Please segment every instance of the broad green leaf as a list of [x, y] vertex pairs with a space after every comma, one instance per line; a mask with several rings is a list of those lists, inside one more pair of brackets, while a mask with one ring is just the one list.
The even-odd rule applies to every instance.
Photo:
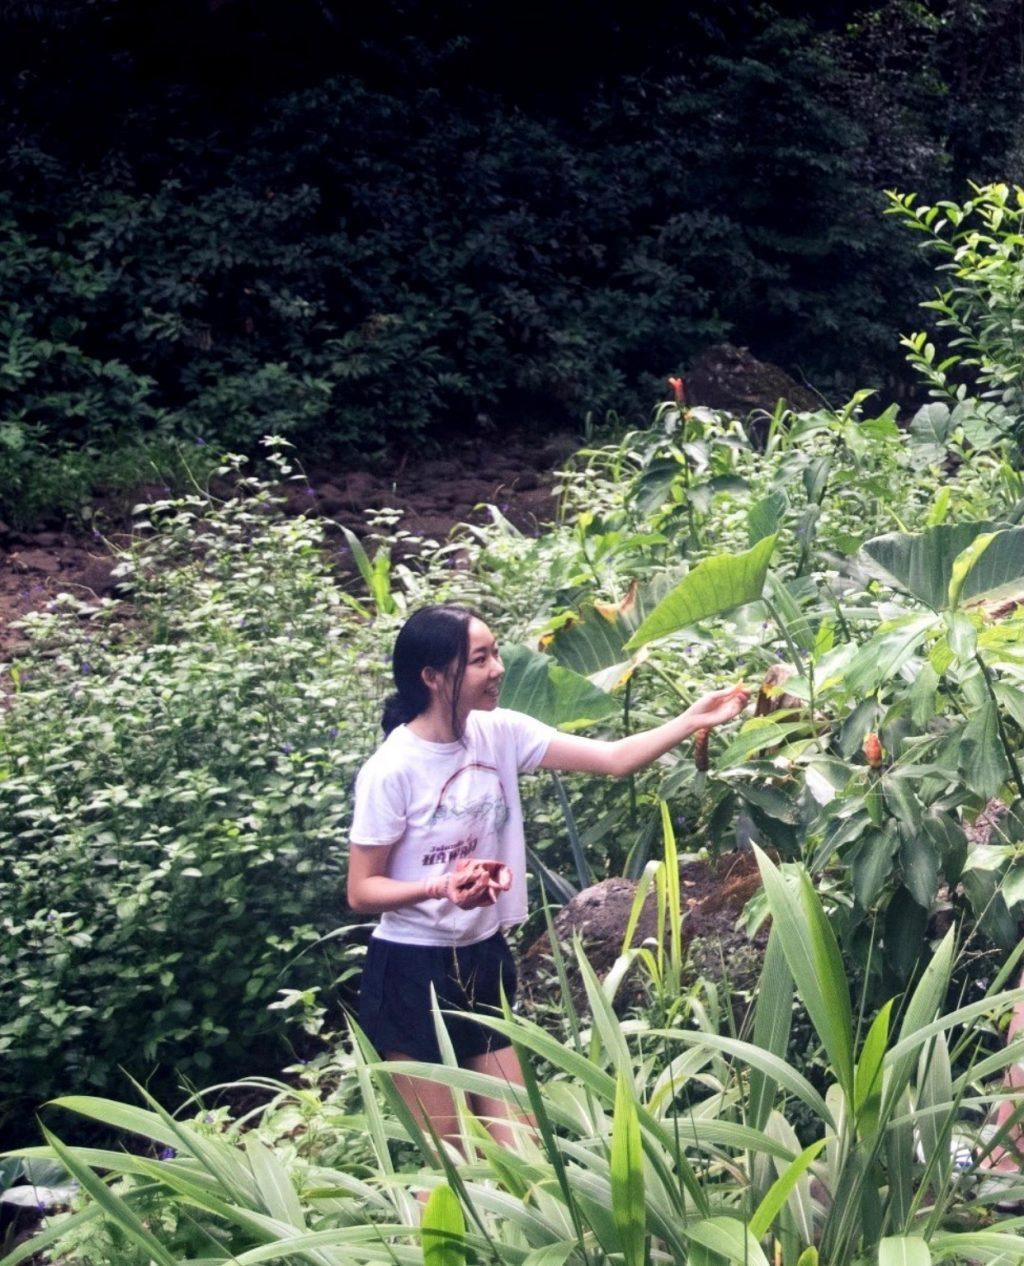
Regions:
[[751, 506], [747, 514], [748, 541], [751, 546], [755, 545], [764, 538], [777, 533], [788, 508], [788, 498], [784, 492], [776, 491]]
[[960, 579], [957, 600], [964, 605], [996, 600], [1024, 594], [1024, 526], [996, 532], [992, 535], [985, 548], [971, 559], [970, 565]]
[[760, 598], [767, 574], [768, 565], [777, 540], [774, 534], [759, 542], [751, 549], [738, 555], [717, 555], [700, 563], [659, 603], [625, 646], [628, 651], [706, 619], [723, 614]]
[[1004, 783], [1010, 777], [1010, 769], [999, 732], [995, 703], [987, 699], [974, 714], [963, 731], [960, 749], [960, 769], [965, 781], [970, 789], [985, 800], [995, 797]]
[[525, 713], [554, 727], [573, 730], [618, 712], [619, 704], [612, 696], [596, 688], [582, 676], [553, 662], [550, 657], [522, 646], [515, 646], [504, 652], [505, 674], [501, 694], [501, 706]]
[[915, 653], [934, 623], [931, 615], [909, 615], [900, 619], [883, 632], [876, 633], [860, 647], [843, 672], [844, 684], [851, 694], [864, 698], [872, 694], [907, 663]]
[[887, 1236], [879, 1240], [878, 1255], [878, 1266], [931, 1266], [932, 1259], [926, 1240], [917, 1236]]
[[891, 533], [871, 539], [861, 548], [866, 567], [872, 574], [916, 598], [934, 611], [944, 610], [949, 605], [949, 588], [956, 559], [977, 538], [999, 526], [987, 521], [949, 525], [944, 524], [928, 529], [922, 534]]
[[644, 1266], [645, 1256], [646, 1221], [642, 1142], [633, 1086], [626, 1070], [620, 1069], [617, 1080], [610, 1154], [612, 1212], [619, 1235], [625, 1266]]
[[442, 1183], [434, 1188], [429, 1197], [423, 1214], [421, 1237], [424, 1266], [462, 1266], [466, 1258], [465, 1234], [466, 1229], [464, 1216], [458, 1198], [447, 1184]]
[[713, 1217], [684, 1226], [683, 1233], [690, 1239], [731, 1262], [740, 1263], [744, 1266], [768, 1266], [767, 1258], [751, 1231], [739, 1219], [728, 1217]]
[[953, 609], [957, 606], [967, 577], [980, 557], [994, 539], [996, 533], [982, 533], [971, 542], [957, 557], [953, 562], [948, 590], [948, 606]]

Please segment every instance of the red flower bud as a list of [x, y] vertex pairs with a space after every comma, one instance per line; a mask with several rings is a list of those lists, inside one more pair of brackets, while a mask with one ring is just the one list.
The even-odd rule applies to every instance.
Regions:
[[669, 377], [667, 380], [672, 389], [675, 403], [682, 406], [685, 402], [685, 394], [684, 379], [680, 377]]
[[883, 764], [883, 749], [877, 733], [869, 733], [865, 738], [863, 744], [863, 752], [870, 766], [877, 769]]

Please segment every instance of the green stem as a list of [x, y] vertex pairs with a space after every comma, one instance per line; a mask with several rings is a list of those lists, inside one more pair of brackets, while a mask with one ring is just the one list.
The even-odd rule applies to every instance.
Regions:
[[647, 663], [649, 668], [666, 683], [681, 700], [688, 705], [690, 701], [689, 697], [685, 691], [675, 682], [663, 668], [648, 659]]
[[792, 661], [800, 676], [804, 676], [805, 672], [804, 664], [797, 647], [791, 636], [785, 623], [769, 598], [763, 596], [762, 600], [766, 609], [780, 631], [787, 644]]
[[996, 723], [1001, 742], [1021, 798], [1024, 799], [1024, 778], [1005, 730], [999, 705], [990, 672], [980, 653], [976, 652], [974, 657], [982, 673], [986, 688], [995, 709]]

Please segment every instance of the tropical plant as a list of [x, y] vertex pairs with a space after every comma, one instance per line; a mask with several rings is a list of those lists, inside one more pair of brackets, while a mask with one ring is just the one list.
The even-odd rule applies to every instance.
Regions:
[[[60, 1106], [154, 1141], [166, 1159], [68, 1146], [47, 1129], [47, 1145], [22, 1154], [63, 1163], [83, 1187], [82, 1208], [46, 1230], [34, 1247], [72, 1245], [84, 1224], [104, 1223], [130, 1251], [169, 1265], [180, 1258], [182, 1226], [207, 1261], [418, 1262], [422, 1254], [485, 1253], [510, 1266], [529, 1260], [580, 1263], [669, 1259], [681, 1262], [796, 1263], [808, 1249], [835, 1263], [896, 1260], [1018, 1259], [1024, 1246], [1014, 1227], [990, 1226], [985, 1196], [966, 1202], [977, 1165], [964, 1140], [995, 1098], [978, 1086], [1020, 1057], [1021, 1043], [985, 1056], [977, 1027], [1024, 997], [1024, 990], [1000, 991], [1009, 966], [976, 1002], [942, 1011], [956, 946], [952, 928], [914, 990], [888, 1003], [863, 1027], [828, 916], [802, 867], [780, 869], [758, 854], [773, 927], [749, 1030], [735, 1037], [705, 1008], [695, 1008], [665, 1029], [620, 1022], [611, 1007], [619, 973], [602, 982], [579, 956], [593, 1023], [565, 1043], [511, 1012], [482, 1022], [511, 1039], [524, 1067], [522, 1087], [457, 1067], [440, 1014], [436, 1015], [444, 1064], [380, 1063], [357, 1031], [353, 1054], [362, 1111], [333, 1118], [334, 1129], [371, 1148], [370, 1165], [300, 1165], [275, 1155], [254, 1132], [233, 1142], [171, 1117], [143, 1091], [147, 1109], [78, 1097], [62, 1100]], [[394, 1087], [394, 1076], [427, 1075], [452, 1087], [460, 1118], [461, 1149], [450, 1151], [415, 1121]], [[793, 997], [799, 996], [827, 1056], [826, 1085], [818, 1087], [787, 1059]], [[513, 1144], [498, 1146], [470, 1108], [474, 1093], [497, 1097], [519, 1124]], [[432, 1195], [422, 1229], [413, 1192], [448, 1188], [456, 1196], [465, 1229], [449, 1195]], [[411, 1165], [395, 1166], [395, 1144], [412, 1145]], [[30, 1244], [7, 1256], [2, 1266], [15, 1266], [34, 1249]], [[788, 1118], [799, 1108], [805, 1134], [799, 1138]]]

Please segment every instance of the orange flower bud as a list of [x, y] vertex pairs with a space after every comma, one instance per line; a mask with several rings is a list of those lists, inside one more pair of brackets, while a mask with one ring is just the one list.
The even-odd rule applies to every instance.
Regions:
[[879, 768], [883, 762], [883, 749], [877, 733], [871, 732], [864, 738], [863, 751], [869, 765], [873, 768]]
[[709, 754], [709, 729], [701, 729], [696, 732], [694, 742], [694, 760], [696, 769], [700, 772], [708, 772], [710, 767]]
[[667, 380], [672, 389], [675, 402], [678, 406], [685, 403], [685, 390], [683, 377], [669, 377]]

